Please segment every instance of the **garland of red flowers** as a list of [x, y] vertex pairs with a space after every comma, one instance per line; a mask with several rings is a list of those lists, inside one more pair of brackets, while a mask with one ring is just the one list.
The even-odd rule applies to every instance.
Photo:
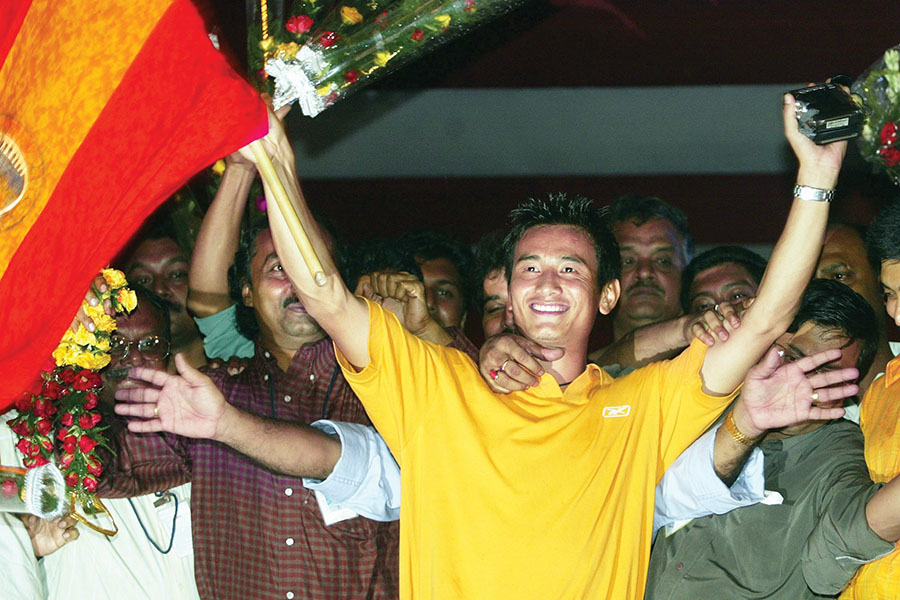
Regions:
[[861, 155], [879, 169], [884, 171], [896, 185], [900, 185], [900, 140], [897, 135], [900, 130], [900, 46], [895, 46], [885, 51], [882, 57], [874, 63], [853, 84], [852, 91], [857, 97], [866, 115], [866, 122], [858, 142]]
[[94, 513], [98, 503], [95, 492], [104, 467], [96, 453], [98, 446], [112, 451], [103, 432], [108, 427], [101, 424], [102, 417], [97, 410], [102, 381], [98, 371], [109, 363], [110, 333], [115, 330], [115, 320], [104, 312], [103, 303], [108, 299], [116, 313], [132, 311], [136, 305], [135, 293], [128, 288], [123, 273], [112, 269], [106, 269], [101, 273], [108, 286], [108, 292], [93, 291], [100, 301], [95, 307], [83, 302], [83, 308], [95, 325], [95, 332], [89, 332], [81, 324], [77, 332], [67, 331], [49, 363], [42, 371], [42, 387], [37, 395], [25, 394], [16, 401], [17, 416], [6, 422], [19, 438], [16, 447], [24, 455], [23, 464], [30, 469], [52, 461], [57, 463], [74, 498], [87, 510]]

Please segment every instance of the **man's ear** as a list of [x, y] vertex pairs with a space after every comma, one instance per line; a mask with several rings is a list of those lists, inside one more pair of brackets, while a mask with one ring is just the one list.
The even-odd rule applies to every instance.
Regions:
[[468, 312], [465, 312], [462, 316], [461, 320], [460, 321], [459, 329], [460, 331], [464, 331], [466, 319], [468, 315]]
[[253, 306], [252, 295], [252, 289], [249, 284], [245, 283], [242, 287], [241, 292], [242, 299], [245, 306], [251, 307]]
[[599, 310], [601, 314], [606, 315], [612, 312], [615, 307], [620, 296], [620, 283], [618, 279], [613, 279], [602, 287], [599, 302]]

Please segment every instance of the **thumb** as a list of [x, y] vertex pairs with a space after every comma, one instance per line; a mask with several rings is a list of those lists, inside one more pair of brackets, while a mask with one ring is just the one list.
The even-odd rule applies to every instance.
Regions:
[[190, 365], [182, 352], [175, 355], [175, 363], [178, 373], [184, 378], [186, 382], [192, 385], [198, 385], [204, 381], [205, 377], [201, 372]]
[[542, 360], [550, 362], [561, 359], [565, 352], [564, 348], [554, 348], [546, 347], [529, 340], [527, 340], [526, 349], [531, 355]]
[[772, 346], [764, 356], [762, 360], [758, 364], [755, 369], [755, 377], [762, 379], [771, 376], [782, 364], [782, 359], [776, 347]]

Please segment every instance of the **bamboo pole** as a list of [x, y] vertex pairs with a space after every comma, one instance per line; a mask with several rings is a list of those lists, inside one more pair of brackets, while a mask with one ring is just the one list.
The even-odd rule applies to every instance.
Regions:
[[294, 209], [289, 193], [278, 175], [272, 162], [259, 139], [249, 144], [258, 164], [258, 170], [270, 189], [276, 202], [276, 206], [284, 218], [305, 263], [315, 283], [320, 286], [324, 286], [326, 282], [324, 270], [310, 241]]

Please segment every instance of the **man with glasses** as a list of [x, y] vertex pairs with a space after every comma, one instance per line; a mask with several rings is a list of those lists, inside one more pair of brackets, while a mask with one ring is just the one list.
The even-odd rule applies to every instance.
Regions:
[[[104, 498], [103, 502], [118, 527], [118, 534], [109, 537], [83, 526], [63, 537], [58, 523], [34, 519], [29, 523], [27, 536], [23, 524], [15, 519], [0, 520], [0, 553], [5, 559], [4, 578], [16, 582], [9, 596], [27, 600], [47, 598], [69, 598], [76, 589], [79, 596], [99, 600], [157, 598], [199, 599], [194, 576], [190, 507], [191, 483], [184, 483], [161, 491], [129, 498]], [[134, 286], [138, 301], [137, 308], [130, 314], [119, 315], [111, 346], [112, 362], [100, 373], [104, 383], [101, 394], [102, 424], [112, 426], [106, 433], [121, 462], [128, 462], [138, 438], [116, 436], [115, 431], [122, 423], [111, 417], [114, 392], [134, 384], [126, 379], [129, 367], [142, 366], [163, 369], [168, 368], [170, 340], [168, 303], [155, 294], [139, 286]], [[0, 438], [0, 463], [11, 464], [19, 459], [13, 445], [14, 437], [4, 423]], [[102, 460], [107, 471], [116, 469], [116, 460], [107, 454]], [[112, 524], [104, 517], [91, 517], [96, 525], [109, 528]], [[91, 568], [85, 568], [85, 557], [89, 557]], [[103, 477], [99, 493], [104, 496]], [[31, 536], [31, 548], [24, 542]]]

